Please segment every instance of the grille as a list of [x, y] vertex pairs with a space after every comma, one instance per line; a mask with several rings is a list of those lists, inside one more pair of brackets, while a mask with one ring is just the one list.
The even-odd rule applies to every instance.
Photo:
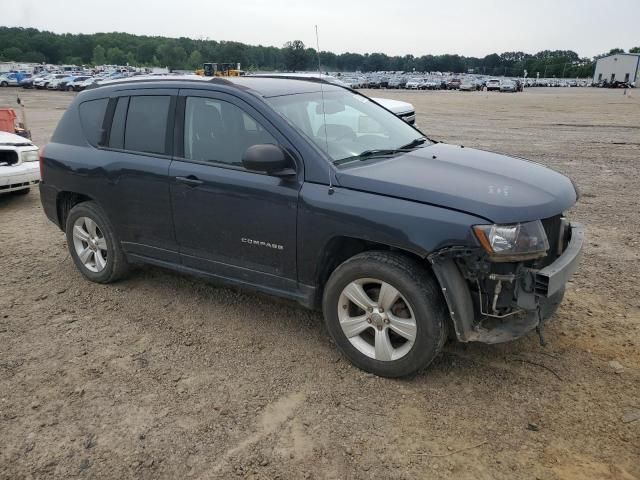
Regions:
[[415, 123], [415, 112], [410, 112], [406, 113], [399, 115], [400, 118], [406, 122], [412, 125]]
[[24, 182], [0, 186], [0, 191], [2, 190], [6, 190], [23, 187], [28, 187], [32, 185], [36, 185], [40, 182], [36, 180], [37, 181], [28, 182]]

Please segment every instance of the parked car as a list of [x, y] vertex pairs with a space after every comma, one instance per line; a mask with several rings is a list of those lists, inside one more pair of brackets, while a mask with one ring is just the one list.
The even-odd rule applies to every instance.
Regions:
[[91, 79], [94, 77], [87, 75], [81, 75], [75, 77], [71, 80], [67, 82], [61, 82], [60, 88], [69, 91], [79, 91], [82, 89], [81, 87], [87, 79]]
[[422, 84], [422, 80], [417, 78], [413, 78], [409, 80], [405, 83], [405, 88], [411, 90], [419, 90]]
[[630, 82], [619, 81], [617, 80], [612, 82], [608, 82], [604, 84], [604, 87], [609, 88], [634, 88], [635, 84], [629, 83]]
[[452, 78], [454, 79], [450, 79], [447, 83], [447, 89], [450, 90], [458, 90], [461, 84], [461, 79], [457, 78]]
[[459, 89], [461, 91], [473, 91], [477, 90], [477, 86], [475, 82], [471, 80], [467, 79], [460, 84]]
[[39, 159], [39, 149], [28, 139], [18, 135], [0, 130], [0, 194], [4, 193], [15, 192], [19, 194], [25, 194], [29, 192], [31, 187], [37, 184], [40, 178]]
[[401, 88], [400, 85], [400, 79], [394, 78], [392, 80], [391, 78], [388, 82], [387, 88], [392, 89], [397, 89]]
[[435, 142], [357, 92], [332, 83], [288, 78], [231, 77], [220, 83], [193, 76], [115, 81], [78, 93], [64, 114], [42, 156], [41, 202], [46, 216], [66, 233], [70, 256], [86, 280], [107, 284], [125, 276], [131, 263], [147, 263], [293, 299], [310, 308], [322, 309], [328, 331], [341, 351], [358, 367], [378, 375], [393, 377], [408, 375], [431, 364], [449, 335], [463, 342], [505, 342], [542, 328], [563, 298], [566, 283], [577, 268], [583, 243], [583, 228], [563, 217], [576, 201], [579, 193], [570, 179], [539, 164], [494, 153]]
[[42, 83], [42, 88], [50, 89], [54, 90], [58, 89], [58, 86], [61, 81], [69, 76], [68, 74], [53, 74], [44, 79]]
[[362, 83], [359, 79], [355, 78], [347, 77], [342, 77], [341, 80], [344, 83], [350, 88], [362, 88]]
[[33, 82], [33, 75], [29, 73], [24, 73], [18, 82], [18, 86], [24, 88], [28, 88], [28, 85], [31, 85]]
[[374, 97], [369, 97], [374, 101], [383, 107], [390, 111], [410, 125], [414, 125], [416, 118], [415, 107], [411, 103], [393, 99]]
[[421, 82], [420, 89], [423, 90], [437, 90], [441, 89], [441, 85], [440, 82], [435, 81], [431, 80], [424, 80]]
[[17, 73], [11, 72], [12, 73], [8, 73], [1, 75], [0, 76], [0, 87], [18, 86], [21, 78]]
[[18, 82], [18, 86], [19, 86], [26, 89], [31, 88], [32, 88], [34, 79], [38, 77], [31, 74], [25, 74], [22, 79]]
[[393, 78], [388, 81], [388, 85], [387, 88], [394, 89], [398, 89], [405, 88], [407, 82], [407, 78]]
[[373, 89], [377, 89], [381, 88], [381, 79], [379, 78], [373, 77], [369, 79], [368, 84], [368, 88]]
[[98, 75], [96, 76], [90, 77], [83, 81], [79, 82], [75, 85], [76, 91], [81, 91], [91, 86], [104, 79], [104, 77]]
[[500, 84], [499, 91], [502, 92], [508, 92], [513, 93], [517, 92], [518, 88], [515, 82], [514, 82], [510, 80], [503, 80]]
[[49, 74], [47, 73], [35, 78], [34, 78], [32, 86], [37, 89], [40, 89], [45, 88], [49, 81], [53, 78], [53, 74]]
[[47, 89], [54, 90], [59, 90], [63, 88], [61, 87], [67, 83], [67, 82], [72, 80], [75, 77], [68, 74], [56, 74], [49, 82], [46, 87]]
[[486, 86], [486, 90], [489, 91], [500, 91], [500, 86], [501, 82], [500, 79], [492, 78], [487, 81]]

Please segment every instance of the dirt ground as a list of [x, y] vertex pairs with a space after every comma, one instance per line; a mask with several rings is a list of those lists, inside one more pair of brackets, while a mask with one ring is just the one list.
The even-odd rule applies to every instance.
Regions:
[[[640, 276], [639, 233], [640, 90], [626, 97], [620, 89], [532, 89], [520, 94], [445, 92], [371, 92], [414, 103], [420, 127], [435, 139], [523, 156], [569, 174], [581, 188], [582, 199], [569, 215], [587, 226], [588, 241], [581, 266], [554, 321], [547, 328], [548, 347], [541, 347], [535, 334], [501, 346], [451, 344], [427, 371], [406, 380], [389, 380], [362, 373], [342, 358], [330, 341], [319, 314], [276, 299], [226, 288], [153, 268], [141, 268], [123, 282], [103, 287], [83, 280], [67, 254], [65, 238], [43, 215], [37, 190], [26, 196], [0, 196], [0, 478], [92, 478], [417, 479], [640, 479]], [[35, 141], [43, 146], [73, 94], [53, 92], [19, 91], [27, 105]], [[1, 89], [0, 104], [15, 104], [16, 89]]]

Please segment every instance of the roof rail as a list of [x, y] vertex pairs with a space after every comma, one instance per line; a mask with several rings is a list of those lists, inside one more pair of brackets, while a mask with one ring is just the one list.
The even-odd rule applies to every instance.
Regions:
[[328, 85], [341, 86], [323, 78], [314, 76], [298, 76], [294, 74], [255, 74], [253, 75], [247, 75], [247, 77], [254, 78], [262, 78], [281, 79], [285, 79], [305, 81], [328, 84]]
[[142, 75], [140, 76], [126, 77], [117, 79], [102, 81], [104, 82], [91, 84], [87, 89], [93, 89], [111, 86], [115, 86], [139, 83], [148, 83], [174, 81], [183, 81], [215, 83], [233, 86], [233, 83], [221, 77], [213, 77], [207, 80], [203, 77], [191, 76], [187, 75], [183, 76], [162, 75], [146, 76]]

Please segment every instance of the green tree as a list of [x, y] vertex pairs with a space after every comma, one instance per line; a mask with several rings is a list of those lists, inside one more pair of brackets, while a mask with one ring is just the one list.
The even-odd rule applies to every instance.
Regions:
[[11, 47], [4, 49], [2, 52], [2, 56], [5, 60], [12, 61], [19, 61], [23, 60], [22, 55], [23, 57], [23, 54], [21, 49], [17, 47]]
[[188, 65], [190, 68], [197, 69], [202, 68], [203, 60], [202, 54], [197, 50], [194, 50], [189, 56], [188, 61]]
[[78, 66], [83, 65], [83, 61], [82, 57], [70, 56], [66, 57], [65, 56], [64, 62], [65, 64]]
[[26, 52], [23, 56], [23, 60], [26, 62], [40, 63], [44, 63], [46, 60], [44, 54], [38, 51], [31, 50], [31, 51]]
[[171, 42], [166, 42], [157, 47], [156, 54], [162, 66], [166, 66], [172, 69], [179, 69], [184, 68], [186, 61], [186, 52], [184, 48]]
[[93, 50], [92, 61], [93, 65], [104, 65], [106, 62], [106, 58], [104, 46], [103, 48], [102, 45], [98, 44]]
[[300, 40], [295, 40], [284, 43], [285, 57], [284, 59], [286, 70], [294, 72], [301, 70], [305, 70], [307, 67], [307, 55], [304, 43]]
[[629, 48], [629, 53], [640, 53], [640, 46], [635, 46], [637, 47], [634, 47], [630, 49]]
[[[141, 36], [118, 32], [87, 34], [57, 34], [32, 28], [0, 27], [0, 59], [37, 62], [58, 63], [73, 59], [75, 64], [91, 62], [95, 64], [115, 63], [142, 66], [167, 66], [174, 69], [195, 68], [203, 61], [222, 62], [240, 62], [246, 68], [261, 70], [286, 70], [297, 71], [317, 68], [317, 57], [314, 49], [306, 48], [300, 40], [288, 42], [282, 48], [261, 45], [253, 46], [237, 42], [194, 39], [183, 37], [175, 39], [161, 37]], [[591, 76], [594, 67], [593, 59], [580, 58], [577, 53], [569, 50], [546, 50], [532, 54], [520, 52], [493, 53], [482, 58], [455, 55], [389, 56], [383, 53], [373, 53], [365, 54], [346, 52], [337, 55], [331, 52], [319, 52], [322, 71], [348, 71], [395, 70], [424, 72], [439, 71], [464, 72], [471, 68], [476, 72], [488, 75], [496, 74], [521, 75], [526, 68], [532, 77], [538, 72], [542, 75], [552, 76], [585, 77]], [[640, 52], [640, 47], [634, 47], [630, 52]], [[611, 52], [621, 52], [620, 48]]]
[[145, 38], [137, 45], [136, 50], [136, 57], [138, 61], [144, 64], [153, 64], [153, 58], [156, 52], [156, 48], [157, 46], [155, 40], [146, 39], [146, 37], [142, 37]]
[[126, 62], [126, 55], [120, 48], [116, 47], [111, 47], [106, 52], [106, 60], [109, 64], [114, 65], [124, 65]]
[[624, 49], [618, 48], [612, 48], [608, 53], [608, 55], [612, 55], [616, 54], [625, 53]]

